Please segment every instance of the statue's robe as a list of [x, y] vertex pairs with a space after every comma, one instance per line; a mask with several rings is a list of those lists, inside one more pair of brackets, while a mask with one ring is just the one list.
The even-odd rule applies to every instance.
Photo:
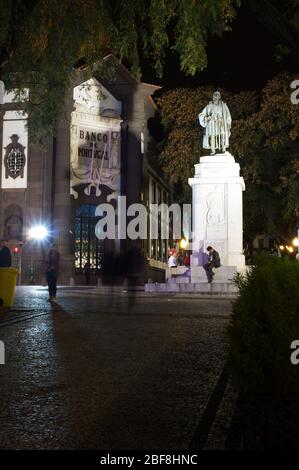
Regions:
[[200, 124], [204, 129], [203, 140], [203, 149], [211, 149], [211, 144], [210, 137], [215, 137], [215, 149], [222, 150], [222, 146], [221, 137], [223, 137], [224, 145], [227, 149], [229, 146], [230, 129], [232, 120], [229, 109], [225, 102], [221, 101], [217, 105], [212, 102], [209, 103], [198, 116]]

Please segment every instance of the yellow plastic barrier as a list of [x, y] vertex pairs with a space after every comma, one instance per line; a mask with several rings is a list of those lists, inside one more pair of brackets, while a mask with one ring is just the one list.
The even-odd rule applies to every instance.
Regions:
[[11, 268], [0, 268], [0, 305], [7, 307], [12, 307], [14, 299], [14, 295], [16, 283], [17, 276], [19, 272], [18, 269], [10, 267]]

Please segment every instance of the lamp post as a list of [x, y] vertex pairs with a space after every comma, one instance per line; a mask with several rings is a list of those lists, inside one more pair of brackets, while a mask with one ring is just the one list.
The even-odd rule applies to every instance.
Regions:
[[18, 266], [19, 272], [18, 284], [21, 285], [22, 271], [22, 262], [23, 246], [23, 242], [19, 242], [19, 246], [20, 250], [19, 255], [19, 262]]

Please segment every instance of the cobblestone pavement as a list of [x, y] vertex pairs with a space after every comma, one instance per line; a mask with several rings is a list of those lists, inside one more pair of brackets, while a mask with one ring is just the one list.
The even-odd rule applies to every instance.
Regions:
[[[153, 296], [142, 293], [128, 294], [119, 289], [60, 288], [56, 304], [48, 303], [46, 288], [39, 286], [17, 288], [15, 304], [11, 312], [0, 312], [0, 338], [6, 346], [6, 365], [0, 365], [1, 392], [0, 411], [0, 449], [187, 449], [198, 430], [199, 423], [223, 369], [227, 350], [226, 330], [231, 309], [231, 301], [223, 299], [186, 298], [178, 296]], [[217, 439], [210, 435], [208, 448], [217, 448]]]

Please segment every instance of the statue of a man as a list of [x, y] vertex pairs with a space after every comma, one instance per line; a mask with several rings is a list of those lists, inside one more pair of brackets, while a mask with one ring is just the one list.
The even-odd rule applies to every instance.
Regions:
[[229, 146], [230, 131], [232, 119], [227, 104], [221, 100], [221, 95], [219, 91], [214, 91], [212, 99], [199, 115], [199, 119], [200, 125], [204, 128], [203, 143], [203, 148], [211, 150], [211, 155], [215, 154], [217, 148], [220, 152], [224, 153]]

